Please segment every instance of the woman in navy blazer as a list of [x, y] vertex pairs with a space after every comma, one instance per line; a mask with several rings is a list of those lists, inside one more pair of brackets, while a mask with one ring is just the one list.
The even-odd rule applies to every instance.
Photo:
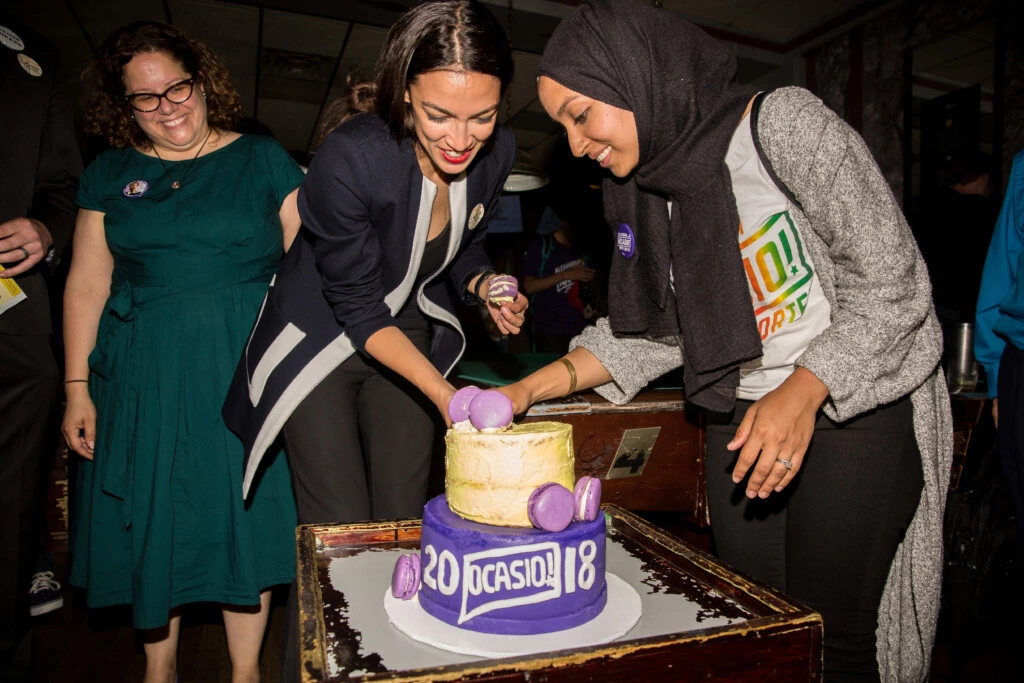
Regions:
[[425, 501], [434, 433], [434, 408], [443, 414], [454, 389], [445, 378], [465, 349], [465, 338], [455, 314], [452, 294], [467, 303], [487, 305], [496, 324], [504, 333], [519, 333], [527, 303], [524, 296], [499, 309], [483, 302], [493, 270], [482, 246], [486, 222], [493, 214], [516, 152], [513, 134], [495, 125], [500, 101], [513, 73], [506, 35], [493, 15], [478, 2], [449, 0], [423, 3], [405, 13], [392, 28], [382, 51], [376, 81], [351, 88], [345, 122], [328, 135], [312, 163], [297, 202], [304, 227], [271, 286], [239, 366], [224, 411], [229, 425], [244, 440], [247, 460], [243, 488], [245, 495], [254, 484], [261, 457], [283, 431], [302, 523], [339, 522], [417, 516]]
[[[242, 492], [258, 484], [259, 460], [282, 431], [292, 473], [300, 523], [333, 523], [418, 516], [425, 504], [437, 409], [444, 415], [454, 389], [445, 378], [465, 349], [465, 338], [454, 311], [453, 296], [473, 305], [484, 304], [503, 333], [519, 333], [527, 303], [523, 295], [501, 309], [482, 302], [494, 272], [482, 246], [486, 222], [492, 216], [515, 155], [514, 136], [496, 125], [499, 105], [514, 68], [505, 32], [491, 13], [479, 2], [447, 0], [421, 4], [402, 15], [388, 33], [374, 82], [350, 88], [345, 121], [326, 137], [311, 165], [297, 200], [303, 227], [272, 283], [238, 368], [223, 412], [229, 425], [243, 439], [247, 459]], [[298, 672], [293, 623], [288, 628], [284, 667], [284, 680], [294, 680]], [[288, 616], [295, 619], [294, 587]]]

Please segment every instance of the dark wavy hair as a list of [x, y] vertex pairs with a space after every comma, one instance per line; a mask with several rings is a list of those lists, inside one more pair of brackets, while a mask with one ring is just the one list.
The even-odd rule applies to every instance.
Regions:
[[144, 53], [164, 53], [182, 66], [189, 75], [196, 79], [195, 86], [204, 85], [208, 125], [223, 130], [231, 130], [241, 114], [241, 98], [232, 84], [227, 70], [206, 45], [191, 38], [174, 26], [157, 22], [135, 22], [122, 27], [100, 45], [96, 61], [84, 70], [83, 79], [86, 86], [85, 105], [86, 133], [105, 137], [112, 146], [118, 148], [133, 146], [147, 149], [152, 143], [133, 118], [133, 111], [125, 98], [124, 68], [136, 55]]
[[421, 74], [442, 69], [454, 69], [494, 76], [500, 80], [502, 99], [512, 79], [514, 70], [512, 54], [506, 33], [492, 12], [477, 0], [428, 0], [403, 13], [392, 26], [382, 48], [377, 65], [377, 77], [373, 80], [350, 83], [347, 95], [327, 108], [319, 129], [319, 141], [340, 124], [358, 114], [376, 112], [387, 122], [393, 136], [400, 140], [413, 134], [412, 110], [405, 100], [406, 88]]

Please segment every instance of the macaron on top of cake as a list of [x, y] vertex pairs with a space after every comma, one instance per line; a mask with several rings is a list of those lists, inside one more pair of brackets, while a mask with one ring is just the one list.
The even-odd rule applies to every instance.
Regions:
[[579, 521], [594, 521], [600, 513], [600, 505], [602, 489], [602, 485], [599, 479], [589, 476], [583, 476], [578, 480], [574, 489], [574, 520]]
[[409, 600], [417, 594], [420, 582], [421, 563], [419, 554], [404, 554], [397, 559], [393, 572], [391, 591], [395, 598], [403, 600]]
[[491, 279], [488, 285], [488, 301], [496, 306], [512, 303], [518, 295], [518, 282], [516, 278], [510, 275], [497, 275]]
[[527, 510], [530, 521], [537, 528], [552, 532], [563, 531], [573, 520], [575, 507], [573, 493], [559, 483], [553, 482], [548, 482], [536, 488], [529, 497]]
[[459, 389], [455, 392], [449, 401], [448, 408], [448, 414], [453, 423], [463, 422], [469, 419], [469, 405], [473, 398], [483, 390], [478, 387], [471, 385]]
[[473, 426], [479, 430], [489, 429], [494, 430], [504, 429], [511, 425], [514, 414], [511, 400], [504, 394], [496, 390], [484, 390], [474, 395], [470, 401], [468, 409], [469, 418]]

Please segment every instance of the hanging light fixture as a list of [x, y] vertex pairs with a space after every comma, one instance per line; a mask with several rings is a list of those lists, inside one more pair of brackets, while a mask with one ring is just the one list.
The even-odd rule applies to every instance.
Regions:
[[505, 192], [521, 192], [539, 189], [548, 184], [548, 179], [541, 169], [536, 165], [529, 153], [521, 149], [516, 152], [516, 157], [511, 171], [503, 186]]
[[[538, 189], [548, 184], [548, 179], [526, 150], [518, 149], [516, 155], [512, 169], [503, 186], [504, 192], [524, 192]], [[511, 86], [506, 96], [506, 124], [511, 130], [512, 124], [512, 117]], [[511, 49], [512, 44], [513, 0], [508, 0], [508, 40]]]

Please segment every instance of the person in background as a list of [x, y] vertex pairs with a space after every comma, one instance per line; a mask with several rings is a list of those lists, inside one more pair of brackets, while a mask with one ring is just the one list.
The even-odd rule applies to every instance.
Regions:
[[224, 424], [220, 411], [237, 360], [271, 278], [300, 227], [295, 197], [303, 175], [289, 155], [270, 137], [230, 132], [242, 106], [226, 70], [207, 47], [172, 26], [142, 21], [122, 27], [101, 45], [96, 62], [87, 72], [87, 132], [105, 135], [113, 148], [95, 158], [82, 177], [73, 257], [65, 289], [66, 410], [62, 427], [68, 445], [81, 456], [72, 520], [72, 583], [85, 589], [88, 607], [129, 603], [146, 652], [146, 683], [175, 681], [181, 605], [203, 601], [221, 604], [234, 682], [259, 680], [258, 660], [270, 606], [270, 588], [294, 579], [295, 504], [285, 457], [268, 457], [258, 487], [246, 502], [240, 494], [243, 449]]
[[523, 271], [522, 291], [531, 297], [533, 351], [540, 353], [567, 353], [571, 339], [582, 331], [594, 314], [592, 302], [581, 291], [595, 280], [596, 270], [589, 266], [586, 255], [579, 251], [573, 238], [576, 228], [564, 218], [556, 217], [557, 225], [552, 232], [534, 237], [527, 250]]
[[993, 190], [990, 175], [991, 158], [987, 154], [976, 152], [960, 156], [948, 170], [947, 185], [925, 200], [913, 226], [931, 278], [936, 312], [941, 323], [973, 322], [986, 255], [998, 209], [998, 203], [992, 200]]
[[687, 402], [707, 409], [707, 487], [712, 531], [719, 555], [731, 565], [820, 612], [824, 623], [824, 680], [922, 681], [927, 675], [940, 602], [943, 512], [952, 456], [952, 425], [948, 392], [938, 368], [942, 336], [931, 302], [927, 270], [899, 207], [860, 136], [810, 93], [800, 88], [785, 88], [763, 95], [736, 83], [736, 60], [730, 51], [675, 13], [624, 0], [585, 0], [554, 32], [542, 56], [537, 93], [547, 113], [565, 128], [573, 154], [588, 157], [615, 176], [604, 181], [604, 215], [617, 236], [610, 276], [608, 317], [582, 332], [565, 358], [504, 389], [520, 414], [532, 403], [590, 386], [615, 403], [626, 403], [651, 380], [681, 365]]
[[1014, 158], [1004, 199], [987, 253], [976, 310], [974, 353], [988, 380], [988, 393], [992, 400], [992, 414], [997, 426], [997, 445], [1003, 477], [1016, 514], [1018, 549], [1024, 559], [1024, 150], [1020, 150]]
[[[63, 601], [52, 572], [33, 577], [41, 530], [44, 474], [49, 458], [51, 415], [59, 383], [58, 368], [52, 351], [50, 308], [46, 277], [70, 239], [74, 223], [74, 197], [82, 164], [75, 136], [72, 105], [62, 77], [57, 49], [34, 32], [0, 15], [0, 118], [0, 157], [3, 161], [0, 190], [0, 287], [6, 296], [0, 296], [0, 528], [0, 680], [30, 680], [32, 651], [28, 619], [31, 608]], [[11, 303], [14, 285], [26, 296], [21, 302]]]
[[[502, 96], [511, 80], [513, 65], [505, 31], [484, 4], [462, 0], [423, 2], [402, 15], [388, 32], [374, 83], [352, 85], [346, 106], [335, 108], [347, 119], [326, 136], [315, 155], [298, 197], [303, 229], [277, 275], [240, 362], [224, 411], [229, 425], [242, 438], [248, 458], [243, 488], [256, 478], [264, 453], [283, 431], [301, 523], [340, 523], [419, 516], [425, 503], [438, 412], [447, 420], [447, 404], [455, 390], [445, 377], [463, 353], [466, 344], [449, 291], [468, 305], [484, 305], [503, 334], [519, 333], [527, 303], [524, 295], [500, 307], [487, 303], [488, 282], [496, 275], [482, 248], [487, 220], [495, 213], [502, 186], [515, 158], [514, 135], [497, 123]], [[292, 681], [298, 674], [295, 635], [297, 623], [287, 625], [284, 678]], [[297, 616], [294, 585], [288, 616]]]

